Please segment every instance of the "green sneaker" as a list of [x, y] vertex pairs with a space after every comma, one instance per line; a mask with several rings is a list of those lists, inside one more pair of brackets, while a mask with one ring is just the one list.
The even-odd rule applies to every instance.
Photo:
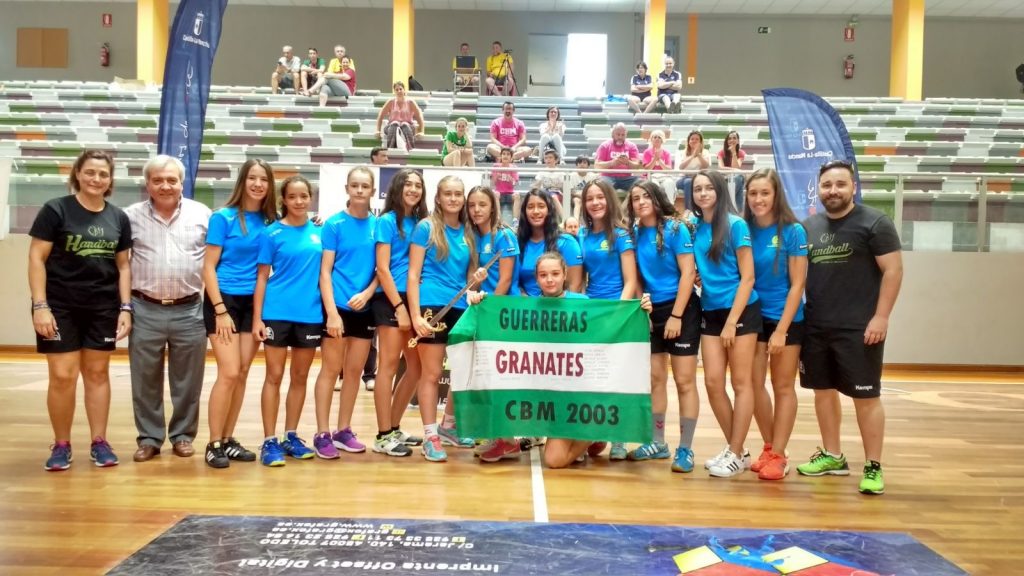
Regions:
[[842, 476], [846, 476], [850, 474], [849, 467], [846, 458], [842, 455], [836, 456], [819, 447], [817, 451], [812, 455], [809, 462], [802, 464], [797, 467], [799, 474], [809, 476], [837, 475]]
[[883, 473], [880, 466], [877, 467], [869, 463], [864, 466], [864, 474], [859, 486], [859, 490], [862, 494], [873, 495], [880, 495], [884, 494], [884, 486]]

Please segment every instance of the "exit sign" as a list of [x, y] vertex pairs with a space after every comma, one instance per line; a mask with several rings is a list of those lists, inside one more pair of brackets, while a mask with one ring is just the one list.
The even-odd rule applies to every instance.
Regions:
[[760, 34], [770, 34], [771, 32], [771, 27], [767, 26], [761, 26], [757, 27], [757, 33]]

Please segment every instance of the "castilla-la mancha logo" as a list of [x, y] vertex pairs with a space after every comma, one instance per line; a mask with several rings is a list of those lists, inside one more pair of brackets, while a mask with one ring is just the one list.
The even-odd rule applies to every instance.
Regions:
[[205, 16], [202, 12], [198, 12], [195, 19], [194, 24], [194, 33], [197, 37], [201, 35]]

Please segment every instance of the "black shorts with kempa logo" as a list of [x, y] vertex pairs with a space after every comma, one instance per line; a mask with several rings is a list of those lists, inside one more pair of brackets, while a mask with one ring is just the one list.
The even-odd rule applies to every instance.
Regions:
[[651, 314], [652, 330], [650, 339], [651, 340], [651, 354], [666, 353], [673, 356], [695, 356], [699, 350], [701, 331], [701, 314], [699, 298], [696, 294], [692, 294], [682, 315], [681, 331], [679, 336], [670, 340], [664, 339], [664, 329], [671, 315], [675, 300], [654, 304]]
[[874, 398], [880, 396], [882, 367], [884, 351], [884, 341], [873, 345], [864, 344], [864, 330], [808, 328], [804, 338], [801, 351], [800, 378], [801, 387], [816, 390], [834, 389], [847, 396], [854, 398]]
[[306, 323], [272, 320], [265, 320], [266, 338], [263, 343], [268, 346], [279, 347], [308, 348], [315, 348], [320, 345], [324, 331], [324, 323]]
[[73, 352], [85, 349], [103, 351], [114, 351], [116, 344], [117, 321], [120, 312], [116, 303], [107, 308], [98, 309], [68, 306], [51, 303], [51, 312], [55, 320], [57, 328], [55, 337], [47, 339], [36, 333], [37, 352], [45, 354]]
[[[748, 334], [759, 334], [762, 329], [761, 303], [757, 301], [746, 306], [737, 322], [735, 336], [742, 336]], [[702, 315], [701, 335], [719, 337], [731, 312], [731, 308], [704, 310]]]

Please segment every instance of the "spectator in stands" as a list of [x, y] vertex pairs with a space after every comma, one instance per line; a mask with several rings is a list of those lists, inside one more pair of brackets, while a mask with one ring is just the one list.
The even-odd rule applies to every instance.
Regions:
[[692, 189], [692, 183], [693, 177], [697, 171], [704, 170], [710, 168], [710, 162], [705, 154], [703, 134], [699, 131], [694, 130], [689, 133], [683, 158], [678, 166], [678, 170], [694, 171], [694, 174], [684, 175], [676, 182], [676, 188], [684, 192], [682, 207], [677, 201], [677, 211], [681, 213], [691, 205]]
[[580, 225], [578, 218], [574, 216], [568, 216], [563, 224], [563, 229], [565, 233], [578, 240]]
[[300, 85], [299, 74], [302, 62], [301, 59], [293, 55], [293, 50], [292, 46], [287, 45], [282, 48], [283, 55], [278, 60], [275, 70], [272, 74], [271, 87], [274, 94], [279, 93], [279, 90], [296, 89]]
[[648, 73], [648, 68], [646, 63], [642, 61], [637, 63], [636, 68], [636, 74], [632, 76], [630, 84], [631, 93], [627, 97], [628, 107], [636, 113], [641, 113], [640, 104], [645, 106], [643, 112], [650, 112], [657, 102], [652, 93], [653, 79]]
[[577, 225], [580, 214], [582, 203], [582, 192], [584, 187], [591, 181], [600, 176], [592, 171], [591, 173], [592, 161], [588, 156], [580, 155], [575, 159], [575, 165], [578, 169], [577, 172], [569, 174], [567, 180], [567, 188], [569, 189], [570, 201], [569, 213], [577, 219]]
[[[551, 197], [554, 202], [557, 213], [558, 222], [564, 219], [563, 196], [565, 184], [565, 177], [564, 173], [560, 173], [545, 171], [537, 173], [532, 187], [546, 191]], [[544, 164], [549, 170], [557, 168], [560, 162], [560, 158], [557, 152], [552, 149], [549, 149], [543, 152]]]
[[387, 165], [389, 161], [387, 149], [382, 147], [375, 147], [371, 149], [370, 156], [370, 161], [372, 165]]
[[316, 47], [308, 49], [308, 58], [302, 62], [300, 69], [301, 94], [304, 96], [310, 96], [310, 92], [309, 87], [316, 86], [319, 82], [326, 69], [326, 63], [323, 58], [319, 57]]
[[444, 166], [454, 167], [467, 166], [475, 166], [475, 159], [473, 153], [472, 141], [468, 133], [468, 122], [466, 118], [460, 117], [456, 121], [454, 130], [448, 130], [445, 136], [442, 151], [442, 162]]
[[[648, 148], [644, 151], [641, 161], [645, 169], [655, 171], [672, 170], [673, 162], [671, 153], [663, 147], [665, 136], [663, 130], [653, 130], [649, 135]], [[665, 190], [670, 202], [674, 200], [675, 180], [670, 176], [651, 174], [651, 179]]]
[[508, 223], [515, 227], [514, 215], [519, 215], [519, 198], [515, 191], [515, 187], [519, 180], [518, 170], [513, 164], [513, 150], [507, 147], [500, 150], [497, 156], [499, 161], [491, 171], [491, 187], [499, 196], [499, 203], [501, 211], [502, 222]]
[[746, 154], [740, 147], [740, 137], [736, 131], [730, 131], [724, 140], [722, 150], [717, 153], [719, 170], [727, 178], [731, 177], [734, 188], [735, 201], [737, 210], [743, 211], [745, 196], [744, 190], [745, 186], [745, 178], [743, 174], [737, 172], [742, 169]]
[[514, 62], [510, 51], [504, 51], [501, 42], [495, 40], [492, 44], [492, 52], [486, 60], [486, 95], [496, 95], [499, 91], [498, 87], [502, 87], [500, 91], [507, 96], [516, 95], [513, 66]]
[[539, 126], [540, 136], [538, 147], [538, 163], [541, 163], [545, 158], [545, 154], [547, 149], [555, 150], [560, 161], [565, 156], [566, 150], [563, 141], [565, 130], [565, 123], [561, 120], [560, 111], [556, 106], [551, 106], [546, 113], [546, 120]]
[[493, 120], [490, 126], [491, 141], [486, 150], [487, 154], [494, 159], [498, 159], [502, 148], [510, 148], [513, 152], [513, 161], [517, 161], [529, 156], [533, 149], [525, 145], [526, 141], [526, 129], [525, 124], [514, 116], [515, 106], [511, 101], [506, 101], [502, 107], [502, 116]]
[[[464, 42], [459, 46], [459, 53], [452, 61], [452, 69], [455, 76], [456, 91], [479, 92], [479, 70], [478, 60], [470, 54], [470, 47], [468, 43]], [[460, 56], [462, 58], [472, 58], [472, 68], [461, 67], [458, 65]]]
[[341, 97], [348, 98], [355, 94], [356, 88], [356, 71], [351, 65], [351, 60], [345, 55], [345, 48], [339, 45], [335, 47], [335, 54], [340, 56], [332, 59], [325, 72], [311, 90], [314, 94], [320, 90], [320, 106], [325, 106], [329, 97]]
[[[376, 137], [384, 137], [384, 143], [388, 149], [395, 149], [399, 147], [399, 139], [403, 140], [404, 150], [411, 150], [414, 144], [415, 136], [423, 134], [424, 126], [423, 114], [416, 102], [406, 98], [406, 92], [404, 82], [398, 81], [393, 84], [394, 98], [390, 99], [381, 109], [376, 122]], [[382, 129], [382, 124], [387, 117], [387, 126]]]
[[681, 98], [682, 82], [680, 73], [674, 69], [674, 59], [671, 57], [665, 57], [665, 70], [658, 75], [658, 98], [663, 105], [667, 113], [679, 113], [681, 110]]
[[74, 163], [68, 182], [72, 193], [48, 200], [39, 211], [30, 229], [29, 278], [37, 351], [46, 355], [48, 370], [47, 406], [54, 437], [51, 453], [43, 468], [49, 471], [67, 470], [72, 464], [70, 437], [75, 410], [77, 381], [82, 375], [86, 412], [91, 436], [90, 459], [99, 467], [116, 466], [119, 461], [106, 440], [111, 391], [108, 362], [118, 340], [124, 338], [132, 328], [132, 308], [129, 291], [130, 283], [129, 249], [131, 245], [131, 226], [126, 214], [107, 200], [113, 191], [114, 169], [112, 156], [105, 151], [85, 150]]
[[[641, 167], [640, 154], [636, 145], [626, 139], [627, 130], [624, 124], [620, 122], [614, 125], [611, 132], [611, 139], [603, 143], [598, 147], [596, 155], [596, 167], [603, 170], [616, 169], [635, 169]], [[611, 182], [616, 190], [629, 191], [637, 179], [634, 175], [626, 173], [616, 173], [606, 172], [601, 174]]]

